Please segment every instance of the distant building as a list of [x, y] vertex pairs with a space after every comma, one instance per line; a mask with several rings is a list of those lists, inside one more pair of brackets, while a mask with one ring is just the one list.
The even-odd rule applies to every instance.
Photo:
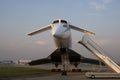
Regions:
[[28, 65], [26, 64], [32, 61], [31, 60], [18, 60], [18, 64], [24, 65]]
[[2, 60], [4, 61], [0, 61], [0, 65], [11, 65], [15, 64], [14, 61], [10, 60]]

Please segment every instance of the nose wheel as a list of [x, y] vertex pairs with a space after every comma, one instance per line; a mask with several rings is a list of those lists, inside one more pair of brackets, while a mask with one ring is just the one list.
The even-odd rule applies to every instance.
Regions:
[[62, 76], [67, 76], [67, 71], [62, 71], [62, 75], [61, 73]]

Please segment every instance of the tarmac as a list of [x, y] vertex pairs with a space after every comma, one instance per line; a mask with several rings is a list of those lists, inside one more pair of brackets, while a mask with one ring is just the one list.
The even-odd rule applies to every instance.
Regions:
[[[66, 75], [68, 76], [62, 76], [61, 73], [54, 73], [53, 71], [52, 75], [50, 72], [50, 74], [42, 75], [38, 75], [26, 77], [10, 78], [0, 78], [0, 80], [97, 80], [95, 79], [90, 79], [84, 76], [86, 75], [84, 73], [76, 72], [70, 72]], [[99, 80], [116, 80], [116, 79], [96, 79]], [[117, 80], [120, 80], [118, 78]]]
[[[92, 68], [94, 66], [84, 66], [79, 68], [83, 70], [83, 72], [69, 72], [68, 71], [67, 76], [63, 76], [62, 77], [61, 72], [52, 72], [45, 74], [36, 75], [24, 77], [18, 77], [4, 78], [0, 78], [0, 80], [97, 80], [95, 79], [91, 79], [86, 77], [85, 74], [85, 72], [90, 71], [88, 70], [95, 71], [98, 69], [99, 71], [101, 67], [96, 68], [98, 67], [94, 68], [96, 67]], [[43, 68], [48, 69], [50, 69], [54, 66], [50, 65], [48, 66], [50, 67], [46, 67], [46, 65], [40, 65], [42, 66], [37, 66], [33, 68], [40, 68], [45, 69]], [[102, 67], [102, 70], [105, 71], [110, 71], [110, 69], [106, 67]], [[98, 80], [116, 80], [116, 79], [97, 79]], [[120, 79], [117, 79], [117, 80], [120, 80]], [[26, 67], [28, 67], [27, 65]]]

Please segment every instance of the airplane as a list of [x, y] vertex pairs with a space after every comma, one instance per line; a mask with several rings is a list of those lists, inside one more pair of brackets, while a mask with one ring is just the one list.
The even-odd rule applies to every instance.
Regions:
[[76, 68], [80, 62], [87, 63], [95, 64], [99, 64], [99, 61], [98, 60], [86, 58], [82, 56], [76, 52], [71, 49], [72, 42], [71, 33], [71, 29], [82, 32], [86, 34], [94, 36], [95, 34], [96, 33], [80, 28], [75, 26], [70, 24], [70, 23], [65, 20], [60, 19], [56, 19], [58, 20], [55, 20], [50, 24], [46, 26], [41, 28], [38, 30], [32, 32], [27, 35], [32, 36], [45, 31], [50, 30], [51, 30], [51, 33], [53, 37], [57, 49], [51, 54], [46, 58], [41, 59], [37, 60], [34, 60], [27, 64], [32, 65], [36, 65], [40, 64], [51, 63], [55, 64], [55, 65], [57, 68], [59, 64], [62, 64], [63, 68], [62, 73], [62, 75], [67, 75], [67, 69], [69, 64], [74, 64]]

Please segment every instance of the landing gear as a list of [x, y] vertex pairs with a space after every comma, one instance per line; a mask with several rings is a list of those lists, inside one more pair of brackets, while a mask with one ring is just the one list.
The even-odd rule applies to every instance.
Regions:
[[67, 49], [63, 48], [59, 50], [61, 50], [61, 57], [63, 68], [62, 74], [60, 75], [65, 76], [67, 75], [68, 66], [69, 62], [69, 57], [67, 51]]
[[61, 72], [61, 69], [58, 68], [58, 63], [55, 63], [55, 69], [50, 70], [53, 72]]
[[76, 69], [72, 69], [72, 72], [81, 72], [82, 70], [78, 68], [78, 63], [76, 63], [74, 64], [75, 68]]
[[61, 73], [62, 76], [67, 76], [67, 71], [62, 71], [62, 75]]

